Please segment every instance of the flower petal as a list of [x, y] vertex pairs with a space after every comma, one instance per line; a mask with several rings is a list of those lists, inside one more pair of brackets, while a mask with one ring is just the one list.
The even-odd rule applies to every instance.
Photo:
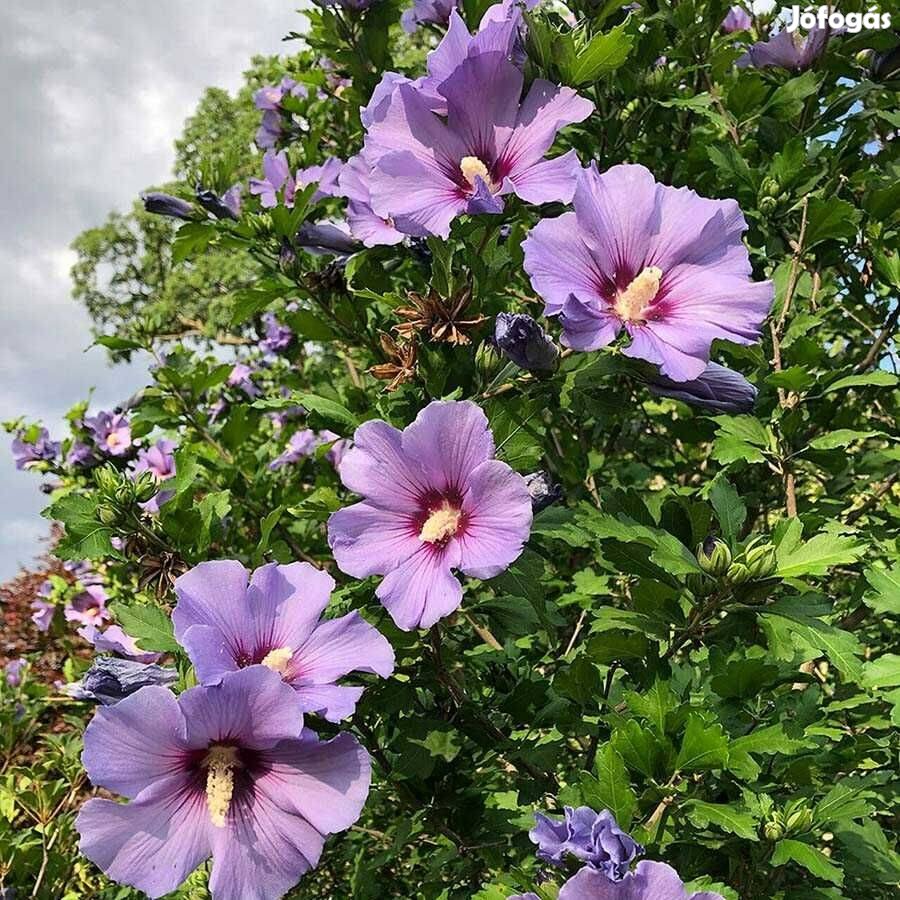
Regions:
[[514, 188], [516, 195], [526, 202], [536, 204], [555, 202], [570, 203], [573, 197], [581, 165], [574, 150], [571, 150], [561, 156], [546, 160], [542, 159], [511, 173], [508, 177]]
[[202, 562], [177, 579], [174, 586], [178, 602], [172, 616], [176, 639], [180, 640], [191, 625], [200, 624], [216, 625], [226, 636], [241, 632], [246, 618], [246, 593], [249, 576], [247, 569], [237, 561], [229, 560]]
[[304, 712], [322, 716], [328, 721], [337, 723], [353, 715], [355, 711], [356, 705], [364, 692], [364, 687], [332, 684], [295, 684], [294, 687]]
[[240, 668], [231, 644], [217, 627], [208, 625], [193, 625], [184, 633], [181, 642], [196, 671], [197, 680], [202, 684], [218, 683], [223, 676]]
[[562, 311], [561, 320], [564, 331], [562, 341], [564, 345], [580, 351], [591, 351], [606, 346], [613, 341], [621, 329], [621, 321], [614, 315], [606, 311], [605, 305], [583, 302], [571, 294]]
[[[367, 503], [358, 503], [333, 512], [328, 521], [328, 542], [340, 570], [359, 579], [375, 574], [385, 574], [403, 562], [420, 548], [421, 542], [418, 538], [412, 515], [379, 508]], [[342, 462], [341, 473], [345, 470]]]

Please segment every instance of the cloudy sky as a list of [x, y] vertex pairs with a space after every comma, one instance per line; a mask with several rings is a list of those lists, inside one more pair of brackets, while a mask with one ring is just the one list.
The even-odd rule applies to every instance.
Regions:
[[[0, 193], [5, 211], [0, 230], [0, 421], [23, 415], [42, 420], [56, 437], [62, 432], [61, 416], [93, 388], [94, 407], [112, 406], [145, 383], [143, 366], [109, 368], [101, 349], [84, 352], [90, 341], [88, 317], [70, 298], [68, 271], [74, 259], [68, 244], [82, 229], [102, 223], [110, 209], [126, 210], [143, 187], [166, 180], [173, 161], [172, 142], [208, 84], [235, 90], [253, 53], [279, 53], [283, 34], [304, 27], [293, 0], [154, 0], [153, 4], [137, 0], [6, 0], [0, 6], [1, 121], [6, 123], [0, 154]], [[6, 434], [0, 433], [0, 582], [13, 575], [39, 551], [48, 527], [38, 514], [44, 503], [37, 476], [15, 471]]]

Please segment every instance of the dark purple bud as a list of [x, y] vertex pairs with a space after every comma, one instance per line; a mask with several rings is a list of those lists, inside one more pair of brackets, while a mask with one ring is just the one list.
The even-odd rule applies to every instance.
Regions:
[[559, 351], [550, 337], [532, 317], [524, 314], [501, 313], [496, 317], [494, 340], [500, 351], [509, 359], [523, 369], [533, 372], [545, 372], [554, 371], [558, 365]]
[[562, 486], [553, 482], [547, 472], [540, 470], [524, 476], [531, 498], [533, 514], [536, 514], [556, 502], [562, 500], [564, 493]]
[[195, 218], [193, 205], [188, 202], [168, 194], [160, 192], [148, 192], [141, 195], [146, 212], [189, 221]]
[[675, 399], [705, 410], [733, 414], [750, 412], [754, 405], [758, 391], [749, 381], [740, 374], [716, 363], [710, 362], [700, 376], [692, 381], [678, 382], [661, 375], [654, 375], [649, 382], [649, 390], [654, 396]]
[[294, 241], [297, 245], [313, 255], [332, 255], [340, 257], [351, 255], [362, 249], [362, 245], [353, 239], [346, 228], [332, 222], [322, 222], [318, 223], [305, 223], [299, 230]]
[[152, 664], [145, 664], [126, 659], [106, 656], [96, 658], [82, 680], [69, 686], [68, 692], [77, 699], [95, 700], [103, 705], [112, 705], [145, 686], [169, 686], [178, 680], [177, 670]]
[[211, 190], [204, 189], [198, 184], [196, 188], [196, 199], [199, 204], [218, 219], [227, 219], [238, 220], [240, 211], [240, 195], [238, 185], [232, 188], [221, 197]]

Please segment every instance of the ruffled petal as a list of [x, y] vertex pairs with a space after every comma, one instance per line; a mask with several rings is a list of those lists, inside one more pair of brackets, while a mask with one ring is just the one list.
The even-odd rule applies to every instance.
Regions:
[[[385, 574], [404, 562], [407, 558], [417, 551], [421, 544], [412, 515], [382, 509], [367, 503], [358, 503], [333, 512], [328, 521], [328, 542], [340, 570], [359, 579], [375, 574]], [[341, 473], [345, 469], [342, 462]]]
[[353, 715], [355, 711], [356, 705], [364, 692], [364, 687], [330, 684], [295, 684], [294, 687], [304, 712], [321, 716], [328, 721], [337, 723]]
[[571, 294], [563, 308], [561, 318], [563, 329], [562, 344], [578, 351], [591, 351], [606, 346], [615, 339], [622, 327], [621, 319], [607, 311], [605, 305], [583, 302]]
[[201, 562], [176, 580], [174, 587], [178, 602], [172, 616], [176, 638], [180, 641], [187, 629], [194, 624], [215, 625], [227, 636], [239, 633], [244, 626], [247, 614], [246, 597], [249, 575], [247, 569], [237, 561], [229, 560]]

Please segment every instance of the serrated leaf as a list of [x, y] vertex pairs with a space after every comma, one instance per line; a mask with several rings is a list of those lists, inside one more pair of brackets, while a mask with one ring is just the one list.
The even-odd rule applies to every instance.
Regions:
[[566, 72], [566, 82], [574, 87], [593, 82], [602, 76], [619, 68], [629, 56], [634, 40], [633, 36], [626, 31], [626, 22], [607, 32], [595, 34], [585, 48], [579, 51], [573, 62]]
[[850, 239], [855, 238], [860, 217], [860, 211], [851, 203], [835, 198], [822, 199], [812, 198], [808, 205], [805, 247], [810, 248], [823, 241], [831, 239]]
[[893, 615], [900, 615], [900, 562], [888, 569], [867, 568], [864, 572], [866, 579], [873, 589], [875, 593], [867, 593], [864, 598], [866, 605], [878, 613]]
[[817, 877], [837, 885], [843, 885], [844, 876], [842, 870], [835, 865], [818, 849], [802, 842], [790, 839], [783, 839], [776, 844], [771, 865], [780, 866], [792, 861], [803, 867]]
[[885, 433], [878, 431], [858, 431], [851, 429], [837, 429], [810, 440], [809, 446], [818, 450], [830, 450], [848, 446], [852, 443], [883, 435]]
[[878, 387], [896, 387], [900, 381], [897, 376], [885, 371], [876, 371], [865, 374], [851, 375], [840, 378], [828, 385], [824, 390], [824, 394], [828, 394], [838, 390], [844, 390], [850, 388], [869, 386]]
[[599, 749], [595, 762], [596, 781], [592, 783], [591, 797], [586, 796], [585, 800], [595, 809], [609, 809], [623, 829], [627, 829], [631, 821], [637, 802], [635, 793], [631, 786], [624, 762], [619, 754], [609, 743]]
[[689, 820], [699, 828], [707, 828], [711, 824], [727, 832], [749, 841], [758, 841], [757, 822], [749, 811], [736, 808], [727, 804], [709, 803], [697, 800], [689, 800], [681, 807]]
[[900, 685], [900, 654], [886, 653], [881, 656], [864, 664], [861, 685], [870, 688], [894, 687]]
[[746, 506], [734, 487], [725, 477], [720, 475], [712, 481], [709, 491], [709, 499], [715, 511], [724, 538], [730, 543], [735, 541], [746, 519]]
[[180, 649], [174, 637], [173, 625], [170, 617], [159, 607], [151, 605], [135, 605], [131, 606], [115, 603], [113, 607], [113, 613], [126, 633], [133, 637], [142, 650], [161, 652], [175, 652]]
[[688, 718], [685, 732], [676, 762], [676, 769], [687, 772], [724, 768], [728, 757], [728, 741], [721, 726], [717, 724], [707, 725], [699, 715], [691, 714]]
[[865, 552], [865, 546], [852, 536], [823, 532], [787, 553], [782, 553], [782, 547], [778, 546], [778, 563], [777, 576], [784, 578], [795, 578], [811, 575], [825, 575], [831, 567], [854, 563]]

